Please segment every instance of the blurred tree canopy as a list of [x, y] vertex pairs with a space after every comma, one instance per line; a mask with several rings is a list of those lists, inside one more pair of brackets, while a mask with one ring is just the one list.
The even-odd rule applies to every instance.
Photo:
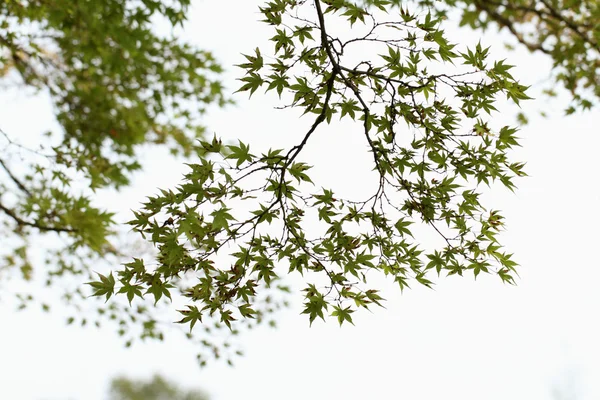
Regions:
[[[12, 291], [8, 280], [17, 276], [28, 281], [35, 278], [58, 290], [63, 283], [75, 277], [76, 285], [64, 285], [66, 301], [79, 307], [90, 294], [81, 290], [81, 283], [91, 279], [91, 269], [120, 263], [124, 254], [138, 254], [129, 250], [130, 244], [122, 242], [113, 212], [97, 201], [96, 192], [100, 189], [119, 189], [129, 185], [132, 174], [142, 168], [139, 161], [140, 154], [150, 146], [166, 147], [174, 154], [197, 157], [198, 139], [205, 133], [202, 119], [207, 107], [229, 104], [219, 79], [222, 69], [211, 54], [183, 42], [173, 34], [160, 35], [154, 31], [157, 23], [165, 23], [173, 28], [183, 24], [190, 6], [190, 0], [159, 1], [155, 0], [130, 1], [9, 0], [0, 2], [0, 82], [9, 93], [20, 93], [47, 98], [51, 102], [57, 128], [48, 128], [32, 146], [23, 145], [27, 138], [18, 130], [6, 130], [0, 120], [0, 223], [3, 227], [0, 272], [4, 291]], [[141, 306], [125, 319], [130, 310], [113, 304], [98, 311], [123, 325], [146, 311]], [[31, 293], [17, 292], [18, 300], [24, 308], [33, 298]], [[143, 330], [152, 332], [152, 318], [145, 318]], [[45, 262], [32, 262], [32, 253], [39, 259], [40, 254], [45, 255]], [[34, 116], [37, 110], [22, 110]]]
[[[420, 4], [431, 9], [442, 18], [459, 18], [461, 26], [467, 26], [477, 31], [484, 32], [490, 28], [495, 27], [510, 34], [515, 40], [512, 47], [521, 46], [532, 52], [540, 53], [550, 57], [553, 61], [552, 82], [548, 84], [546, 93], [551, 96], [557, 96], [556, 84], [565, 88], [572, 98], [572, 104], [566, 109], [568, 115], [578, 110], [588, 110], [598, 105], [600, 94], [600, 75], [597, 71], [600, 67], [600, 2], [591, 0], [418, 0]], [[398, 5], [408, 2], [393, 0], [389, 2]], [[375, 3], [370, 0], [365, 3]]]
[[[515, 179], [525, 175], [523, 161], [512, 160], [511, 150], [518, 145], [517, 128], [497, 108], [530, 99], [527, 86], [513, 77], [509, 61], [493, 58], [485, 45], [469, 45], [446, 33], [445, 20], [453, 19], [480, 32], [493, 25], [510, 33], [517, 44], [553, 59], [553, 79], [569, 91], [572, 100], [566, 113], [594, 108], [600, 95], [599, 75], [600, 5], [596, 0], [442, 0], [362, 0], [274, 0], [258, 3], [262, 22], [272, 27], [273, 37], [241, 56], [239, 92], [255, 95], [259, 88], [277, 95], [283, 108], [301, 109], [304, 117], [290, 125], [306, 127], [298, 142], [289, 148], [266, 148], [254, 143], [223, 143], [219, 137], [205, 137], [201, 118], [208, 106], [225, 106], [230, 101], [218, 79], [221, 68], [209, 53], [153, 31], [156, 19], [183, 26], [190, 6], [190, 0], [91, 1], [7, 0], [0, 3], [0, 82], [49, 97], [60, 129], [49, 130], [39, 148], [22, 146], [19, 132], [0, 131], [0, 222], [5, 226], [1, 264], [3, 281], [17, 274], [26, 280], [42, 276], [52, 288], [59, 278], [75, 276], [90, 282], [93, 293], [108, 300], [116, 293], [124, 298], [97, 309], [99, 313], [117, 321], [121, 335], [135, 325], [141, 338], [163, 338], [156, 313], [143, 299], [148, 296], [152, 304], [175, 297], [186, 302], [177, 312], [179, 321], [191, 330], [201, 324], [208, 335], [221, 328], [236, 333], [243, 326], [257, 322], [282, 305], [289, 289], [281, 280], [294, 273], [303, 279], [304, 312], [310, 321], [332, 317], [340, 323], [353, 323], [352, 313], [384, 302], [379, 289], [366, 277], [379, 274], [393, 280], [402, 290], [413, 285], [433, 286], [437, 275], [494, 274], [506, 283], [514, 283], [517, 264], [499, 241], [504, 225], [503, 214], [483, 202], [484, 187], [516, 189]], [[129, 185], [132, 173], [140, 170], [139, 153], [147, 145], [163, 146], [189, 159], [189, 171], [177, 187], [162, 190], [136, 211], [128, 225], [156, 250], [151, 254], [124, 252], [112, 212], [96, 202], [95, 191], [105, 188], [119, 189]], [[309, 174], [312, 166], [304, 161], [306, 144], [326, 125], [336, 125], [339, 120], [353, 122], [372, 161], [365, 169], [372, 191], [355, 198], [344, 198]], [[30, 254], [41, 240], [47, 244], [45, 265], [32, 264]], [[64, 297], [76, 305], [88, 302], [89, 291], [78, 286]], [[204, 338], [202, 342], [216, 358], [230, 345]], [[116, 272], [92, 276], [92, 267], [102, 262], [117, 265]], [[21, 296], [24, 305], [30, 295]]]
[[186, 391], [178, 387], [161, 376], [157, 375], [150, 380], [142, 381], [134, 380], [124, 377], [115, 378], [111, 381], [108, 400], [208, 400], [209, 398], [204, 392], [197, 390]]
[[[492, 24], [509, 32], [519, 43], [531, 51], [545, 54], [553, 59], [553, 77], [556, 83], [568, 90], [573, 100], [567, 110], [567, 114], [573, 113], [578, 109], [588, 110], [597, 105], [600, 95], [600, 8], [600, 2], [593, 0], [485, 0], [465, 1], [447, 1], [449, 7], [460, 7], [462, 14], [461, 24], [484, 30]], [[551, 96], [557, 96], [552, 82], [545, 91]]]

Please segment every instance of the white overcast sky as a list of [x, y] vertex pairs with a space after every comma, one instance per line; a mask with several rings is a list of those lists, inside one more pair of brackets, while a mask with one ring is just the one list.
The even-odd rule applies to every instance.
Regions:
[[[534, 118], [521, 132], [523, 148], [517, 151], [514, 158], [526, 161], [529, 178], [519, 180], [516, 195], [497, 187], [489, 201], [507, 216], [508, 232], [502, 239], [521, 264], [518, 287], [504, 285], [495, 277], [441, 279], [435, 289], [417, 288], [388, 297], [387, 308], [355, 316], [356, 326], [338, 327], [333, 320], [308, 327], [307, 316], [298, 316], [298, 306], [279, 315], [279, 329], [260, 328], [241, 340], [246, 353], [233, 368], [215, 363], [200, 371], [195, 361], [196, 348], [175, 334], [163, 343], [139, 344], [127, 350], [113, 331], [64, 326], [64, 319], [34, 311], [17, 312], [0, 302], [0, 399], [104, 400], [108, 380], [118, 374], [145, 378], [157, 372], [186, 386], [206, 389], [214, 400], [397, 399], [424, 400], [553, 400], [552, 387], [571, 388], [576, 400], [600, 399], [600, 325], [598, 321], [600, 269], [598, 253], [600, 145], [598, 110], [564, 118], [561, 101], [541, 98], [524, 106], [525, 111], [546, 110], [550, 118]], [[225, 66], [240, 62], [239, 54], [265, 44], [271, 29], [258, 22], [257, 1], [212, 1], [197, 2], [184, 33], [186, 40], [213, 51]], [[212, 113], [207, 122], [211, 130], [228, 139], [239, 138], [265, 148], [292, 143], [310, 120], [272, 109], [273, 98], [256, 95], [249, 104], [241, 94], [238, 107]], [[341, 190], [357, 191], [365, 159], [360, 131], [328, 129], [313, 137], [307, 152], [319, 175], [312, 175], [319, 185], [330, 186], [337, 182]], [[51, 122], [51, 111], [44, 100], [33, 100], [12, 92], [0, 94], [0, 127], [6, 131], [35, 136]], [[124, 192], [121, 197], [105, 196], [115, 206], [131, 208], [157, 188], [170, 186], [178, 181], [183, 168], [171, 161], [153, 159], [144, 175], [137, 178], [135, 189]], [[493, 45], [491, 54], [517, 65], [514, 74], [527, 84], [537, 83], [547, 77], [550, 64], [544, 57], [503, 52], [501, 38], [490, 31], [481, 37], [484, 44]], [[479, 33], [452, 31], [450, 39], [456, 42], [477, 42]], [[345, 149], [335, 159], [325, 154], [343, 144]], [[506, 113], [495, 117], [512, 124], [515, 115]], [[230, 78], [241, 72], [231, 68]]]

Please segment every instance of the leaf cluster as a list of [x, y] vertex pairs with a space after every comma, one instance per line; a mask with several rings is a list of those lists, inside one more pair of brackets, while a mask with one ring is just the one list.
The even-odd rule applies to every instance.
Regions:
[[[186, 157], [197, 154], [197, 140], [205, 134], [201, 119], [207, 107], [229, 104], [219, 79], [222, 69], [211, 54], [183, 42], [173, 35], [156, 34], [155, 22], [162, 19], [174, 27], [183, 24], [189, 11], [190, 0], [92, 1], [67, 1], [9, 0], [0, 2], [0, 78], [4, 88], [34, 95], [49, 95], [59, 128], [46, 133], [40, 132], [40, 148], [25, 147], [20, 142], [22, 132], [0, 131], [0, 222], [5, 230], [0, 265], [3, 281], [17, 274], [28, 280], [37, 279], [58, 291], [65, 290], [64, 301], [77, 307], [90, 294], [79, 288], [72, 290], [69, 277], [92, 280], [92, 269], [119, 262], [131, 253], [127, 247], [114, 246], [120, 241], [113, 214], [97, 201], [95, 193], [98, 189], [118, 189], [129, 185], [132, 174], [141, 169], [140, 150], [150, 145], [160, 145]], [[145, 335], [151, 330], [146, 313], [111, 305], [100, 316], [118, 320], [119, 329], [133, 321], [146, 320]], [[109, 297], [114, 278], [109, 274], [94, 287], [95, 294]], [[33, 295], [19, 296], [20, 307], [34, 301]], [[138, 294], [137, 288], [127, 288], [122, 292], [130, 299]], [[149, 290], [156, 298], [166, 294], [159, 286]], [[29, 255], [42, 255], [46, 262], [32, 263]], [[88, 317], [72, 317], [85, 324]], [[37, 116], [38, 110], [29, 110], [29, 114]]]
[[[261, 314], [254, 302], [260, 293], [274, 289], [288, 273], [303, 277], [304, 311], [311, 323], [317, 318], [335, 317], [340, 324], [351, 322], [354, 311], [384, 304], [379, 289], [370, 287], [372, 273], [389, 277], [402, 289], [418, 284], [432, 287], [434, 275], [495, 274], [504, 282], [513, 283], [517, 264], [498, 241], [505, 222], [500, 212], [488, 209], [481, 201], [482, 187], [497, 184], [513, 190], [515, 177], [524, 176], [523, 163], [511, 161], [509, 151], [519, 145], [515, 127], [497, 125], [496, 103], [503, 98], [516, 104], [527, 99], [526, 87], [514, 79], [505, 60], [490, 61], [489, 50], [480, 45], [461, 50], [446, 37], [440, 17], [422, 10], [393, 10], [389, 1], [370, 2], [375, 8], [344, 0], [316, 1], [272, 0], [260, 8], [264, 21], [273, 27], [272, 47], [257, 47], [239, 66], [244, 72], [239, 90], [254, 95], [260, 87], [289, 101], [283, 107], [298, 108], [311, 121], [301, 141], [289, 148], [258, 150], [250, 143], [223, 144], [219, 138], [200, 142], [207, 156], [192, 164], [181, 185], [149, 198], [129, 224], [157, 248], [157, 258], [125, 264], [118, 273], [118, 284], [147, 291], [189, 278], [183, 292], [190, 302], [181, 312], [181, 323], [193, 327], [207, 317], [215, 317], [228, 328]], [[305, 145], [327, 124], [335, 124], [334, 116], [354, 122], [373, 161], [364, 171], [374, 171], [375, 189], [366, 199], [342, 198], [332, 189], [318, 187], [318, 180], [310, 174], [311, 166], [301, 160]], [[362, 26], [365, 30], [346, 40], [329, 32], [329, 20], [344, 20], [348, 27]], [[423, 229], [437, 235], [440, 244], [431, 248], [417, 238]], [[370, 44], [373, 53], [362, 52], [358, 62], [347, 55], [358, 45]]]
[[[420, 2], [431, 6], [440, 15], [447, 15], [454, 9], [462, 10], [461, 25], [480, 30], [493, 26], [506, 31], [521, 45], [531, 52], [543, 53], [552, 59], [552, 80], [565, 88], [572, 97], [572, 101], [566, 110], [567, 115], [579, 110], [588, 110], [597, 105], [600, 97], [600, 79], [597, 72], [600, 59], [600, 3], [595, 0], [543, 0], [539, 1], [523, 0], [451, 0], [439, 1], [420, 0]], [[557, 96], [556, 88], [551, 85], [544, 91], [551, 96]]]

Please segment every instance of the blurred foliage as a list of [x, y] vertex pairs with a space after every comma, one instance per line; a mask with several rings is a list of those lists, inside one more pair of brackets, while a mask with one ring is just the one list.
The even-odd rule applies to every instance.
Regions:
[[[570, 94], [572, 98], [571, 104], [567, 109], [567, 114], [574, 113], [577, 109], [588, 110], [599, 104], [600, 96], [600, 15], [600, 2], [595, 0], [457, 0], [447, 2], [449, 7], [458, 7], [463, 11], [461, 24], [477, 29], [485, 29], [492, 24], [507, 31], [521, 44], [531, 51], [545, 54], [553, 59], [553, 79], [559, 86], [563, 86]], [[546, 93], [556, 97], [555, 83], [547, 86]]]
[[173, 383], [158, 375], [149, 380], [144, 381], [138, 380], [134, 380], [124, 377], [114, 378], [111, 382], [108, 400], [209, 400], [208, 395], [201, 391], [195, 390], [186, 391], [180, 388]]
[[571, 114], [578, 110], [588, 110], [600, 104], [600, 11], [600, 1], [594, 0], [419, 0], [420, 3], [434, 8], [438, 15], [446, 17], [457, 11], [461, 16], [461, 25], [483, 31], [494, 26], [509, 33], [516, 40], [516, 46], [520, 45], [532, 52], [540, 53], [550, 57], [553, 61], [552, 82], [546, 86], [546, 94], [553, 97], [557, 95], [556, 85], [564, 87], [573, 99], [565, 112]]
[[[19, 130], [8, 131], [0, 121], [0, 223], [2, 227], [0, 269], [3, 292], [16, 292], [20, 308], [41, 299], [45, 310], [49, 308], [48, 300], [34, 297], [34, 284], [30, 293], [14, 290], [8, 279], [20, 277], [27, 281], [43, 282], [54, 291], [65, 290], [63, 299], [81, 309], [96, 307], [80, 285], [91, 278], [92, 270], [120, 263], [125, 257], [143, 254], [121, 235], [111, 210], [99, 203], [96, 194], [99, 189], [114, 190], [129, 186], [132, 175], [141, 169], [140, 156], [151, 146], [160, 146], [184, 157], [197, 156], [198, 139], [204, 136], [203, 115], [208, 107], [219, 107], [230, 103], [218, 78], [222, 69], [210, 53], [182, 42], [173, 32], [186, 21], [190, 0], [105, 0], [5, 0], [0, 2], [0, 83], [8, 92], [48, 98], [51, 102], [57, 128], [49, 128], [31, 141]], [[99, 324], [98, 317], [115, 320], [122, 335], [132, 323], [141, 325], [139, 332], [142, 337], [163, 337], [157, 330], [156, 316], [150, 317], [143, 305], [131, 310], [123, 305], [112, 304], [97, 308], [98, 316], [78, 312], [67, 321], [86, 324], [89, 317]], [[160, 35], [155, 30], [159, 23], [170, 27], [170, 33]], [[38, 111], [22, 109], [22, 113], [36, 118]]]

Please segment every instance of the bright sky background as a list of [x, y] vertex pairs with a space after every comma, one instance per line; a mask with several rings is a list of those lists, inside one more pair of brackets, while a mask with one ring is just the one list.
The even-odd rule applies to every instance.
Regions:
[[[571, 388], [572, 400], [600, 399], [600, 325], [598, 321], [600, 269], [598, 253], [600, 215], [596, 210], [600, 203], [598, 111], [563, 118], [562, 102], [541, 98], [524, 106], [526, 111], [547, 110], [549, 119], [535, 118], [521, 132], [523, 148], [517, 151], [514, 158], [526, 161], [529, 178], [519, 180], [516, 195], [497, 187], [489, 201], [507, 217], [508, 232], [502, 239], [521, 264], [518, 287], [505, 286], [495, 277], [441, 279], [434, 290], [419, 288], [388, 296], [387, 308], [357, 314], [354, 326], [338, 327], [334, 320], [308, 327], [308, 317], [299, 315], [298, 304], [280, 314], [278, 329], [260, 328], [241, 338], [246, 353], [233, 368], [215, 363], [202, 370], [197, 368], [194, 346], [174, 335], [162, 343], [138, 344], [127, 350], [112, 329], [67, 327], [57, 315], [34, 311], [18, 312], [0, 302], [0, 399], [17, 400], [102, 400], [110, 378], [119, 374], [143, 378], [157, 372], [185, 386], [205, 389], [214, 400], [398, 399], [421, 400], [553, 400], [552, 387]], [[184, 35], [187, 40], [214, 51], [225, 66], [240, 62], [239, 52], [249, 53], [269, 37], [270, 29], [258, 21], [257, 2], [204, 1], [194, 9]], [[311, 120], [272, 109], [273, 98], [256, 95], [249, 104], [241, 94], [238, 107], [210, 114], [207, 125], [224, 138], [238, 138], [264, 148], [293, 143]], [[365, 156], [358, 126], [356, 130], [325, 130], [314, 136], [305, 152], [317, 166], [319, 185], [329, 186], [336, 181], [342, 190], [357, 191]], [[51, 121], [51, 111], [44, 100], [30, 100], [20, 93], [0, 94], [0, 127], [8, 132], [39, 133]], [[156, 161], [155, 154], [149, 152], [147, 173], [137, 178], [135, 189], [126, 191], [120, 198], [105, 196], [115, 207], [132, 208], [158, 187], [168, 187], [179, 181], [182, 167], [169, 159]], [[491, 54], [517, 65], [514, 73], [524, 84], [534, 84], [546, 78], [551, 63], [543, 57], [502, 51], [502, 40], [491, 31], [481, 38], [484, 44], [493, 45]], [[478, 34], [452, 31], [453, 42], [478, 41]], [[511, 124], [515, 115], [507, 113], [496, 117]], [[329, 150], [341, 148], [338, 158], [324, 157]], [[230, 79], [241, 73], [231, 68]]]

